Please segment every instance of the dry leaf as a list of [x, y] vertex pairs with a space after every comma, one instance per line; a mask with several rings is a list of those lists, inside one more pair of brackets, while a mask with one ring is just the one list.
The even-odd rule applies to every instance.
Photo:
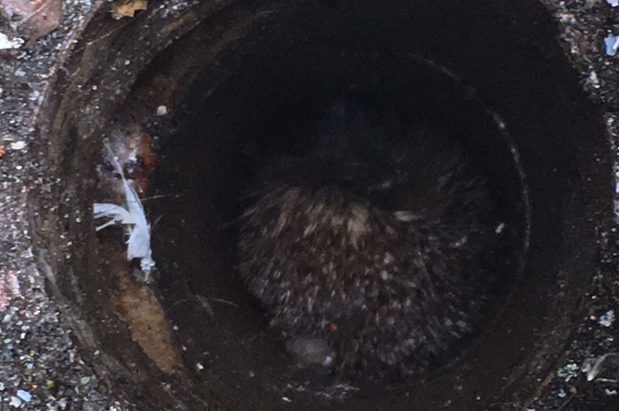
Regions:
[[22, 35], [28, 37], [30, 43], [47, 34], [57, 28], [63, 15], [62, 0], [0, 0], [0, 13], [10, 20], [12, 28]]
[[179, 350], [175, 345], [170, 325], [161, 306], [151, 288], [145, 286], [141, 286], [130, 281], [122, 281], [120, 294], [114, 302], [116, 308], [131, 328], [132, 339], [139, 344], [145, 353], [155, 364], [162, 371], [169, 374], [179, 372], [182, 368], [182, 361]]
[[120, 19], [124, 17], [134, 17], [136, 12], [142, 10], [146, 10], [148, 1], [146, 0], [119, 0], [113, 5], [111, 13], [114, 19]]

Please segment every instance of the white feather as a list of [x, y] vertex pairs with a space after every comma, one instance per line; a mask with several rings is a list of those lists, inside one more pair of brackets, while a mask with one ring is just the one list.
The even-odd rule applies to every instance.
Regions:
[[121, 167], [113, 153], [110, 147], [106, 145], [115, 168], [121, 177], [125, 196], [125, 207], [109, 203], [94, 203], [94, 219], [109, 217], [111, 219], [102, 225], [95, 227], [97, 231], [110, 225], [117, 224], [125, 225], [128, 234], [127, 247], [127, 259], [130, 261], [136, 258], [140, 259], [140, 265], [147, 278], [149, 273], [153, 271], [155, 267], [155, 263], [152, 257], [152, 252], [150, 242], [150, 226], [146, 217], [143, 206], [136, 191], [129, 183], [126, 179]]
[[117, 224], [134, 224], [133, 220], [130, 213], [124, 208], [118, 205], [109, 203], [94, 203], [94, 217], [95, 219], [107, 217], [111, 219], [102, 225], [96, 227], [96, 232], [110, 225]]

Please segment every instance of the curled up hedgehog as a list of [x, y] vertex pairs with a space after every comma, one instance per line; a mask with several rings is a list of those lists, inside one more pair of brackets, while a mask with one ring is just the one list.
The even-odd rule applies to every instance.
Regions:
[[273, 156], [262, 167], [248, 193], [249, 203], [241, 219], [239, 246], [240, 273], [249, 290], [265, 308], [271, 324], [287, 338], [289, 352], [323, 353], [306, 361], [331, 366], [349, 375], [375, 377], [415, 375], [454, 350], [457, 342], [474, 331], [486, 295], [479, 260], [487, 247], [489, 226], [486, 216], [490, 206], [484, 182], [478, 177], [458, 145], [423, 128], [404, 127], [389, 110], [369, 108], [339, 101], [321, 128], [321, 137], [307, 156]]

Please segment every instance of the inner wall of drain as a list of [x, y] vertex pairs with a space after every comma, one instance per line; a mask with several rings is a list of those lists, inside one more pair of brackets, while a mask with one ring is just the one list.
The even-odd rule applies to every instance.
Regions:
[[[214, 376], [225, 385], [237, 386], [249, 402], [259, 402], [272, 396], [294, 393], [295, 400], [312, 402], [339, 395], [333, 385], [352, 382], [320, 371], [300, 369], [284, 349], [285, 343], [269, 326], [262, 307], [246, 290], [237, 271], [238, 218], [242, 211], [242, 196], [263, 161], [274, 155], [304, 156], [311, 135], [335, 99], [344, 95], [362, 96], [380, 105], [393, 108], [411, 124], [421, 124], [461, 145], [481, 176], [485, 178], [492, 197], [492, 219], [510, 229], [507, 237], [500, 238], [501, 246], [494, 249], [491, 295], [482, 324], [491, 324], [518, 275], [524, 251], [525, 213], [522, 196], [523, 187], [509, 141], [490, 111], [476, 99], [473, 91], [434, 63], [411, 52], [383, 29], [362, 31], [365, 21], [331, 19], [326, 13], [324, 19], [308, 20], [296, 14], [273, 20], [268, 28], [256, 29], [221, 53], [198, 77], [168, 121], [161, 123], [155, 132], [159, 135], [161, 159], [152, 181], [154, 195], [161, 198], [148, 204], [150, 215], [162, 217], [153, 230], [153, 246], [159, 269], [158, 289], [170, 320], [179, 327], [178, 338], [187, 350], [183, 357], [188, 368], [202, 367], [209, 371], [196, 374], [197, 379], [211, 384]], [[417, 381], [439, 375], [452, 375], [455, 384], [467, 363], [456, 355], [428, 374], [420, 376]], [[356, 381], [352, 384], [364, 388], [363, 394], [346, 393], [367, 398], [384, 393], [385, 386]], [[476, 349], [483, 334], [461, 341], [458, 355]], [[402, 395], [411, 391], [410, 381], [388, 384]]]

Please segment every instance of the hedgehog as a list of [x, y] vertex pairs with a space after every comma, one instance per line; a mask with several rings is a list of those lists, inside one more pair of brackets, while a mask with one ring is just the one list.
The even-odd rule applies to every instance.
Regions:
[[418, 374], [456, 350], [459, 341], [471, 334], [480, 318], [486, 295], [479, 262], [487, 245], [489, 198], [485, 184], [470, 164], [460, 146], [447, 138], [439, 138], [426, 127], [404, 127], [391, 110], [362, 107], [339, 100], [330, 114], [331, 118], [316, 129], [321, 133], [314, 148], [305, 156], [274, 156], [266, 160], [246, 194], [248, 203], [240, 219], [239, 238], [239, 271], [249, 291], [264, 308], [272, 326], [280, 332], [298, 352], [329, 353], [316, 361], [350, 375], [374, 378], [405, 377]]

